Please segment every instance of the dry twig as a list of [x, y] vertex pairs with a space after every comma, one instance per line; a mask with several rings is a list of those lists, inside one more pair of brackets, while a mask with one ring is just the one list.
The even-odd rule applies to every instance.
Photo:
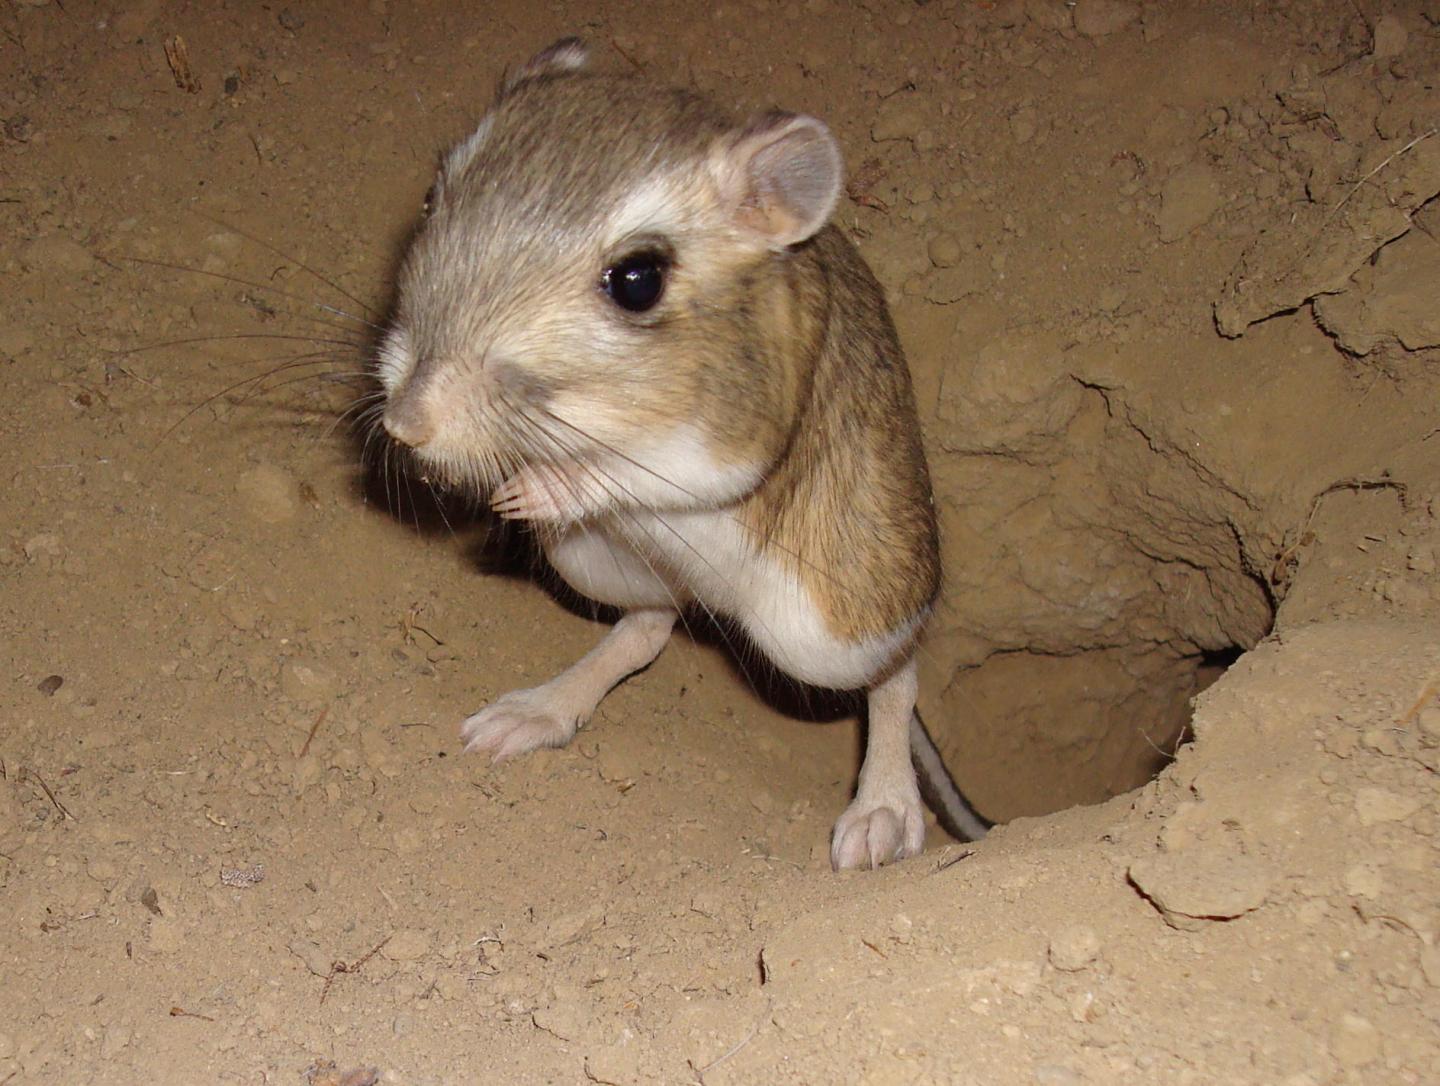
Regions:
[[1321, 224], [1322, 230], [1368, 181], [1388, 166], [1396, 159], [1408, 152], [1421, 142], [1437, 134], [1440, 129], [1432, 127], [1385, 158], [1375, 167], [1363, 176], [1331, 210]]
[[298, 756], [300, 758], [304, 758], [307, 754], [310, 748], [312, 742], [319, 728], [325, 719], [328, 713], [328, 705], [321, 709], [304, 742]]
[[190, 1012], [178, 1006], [172, 1006], [169, 1011], [170, 1017], [183, 1017], [194, 1018], [209, 1022], [215, 1022], [214, 1018], [210, 1016], [196, 1012]]
[[1398, 726], [1408, 726], [1419, 714], [1425, 706], [1440, 690], [1440, 680], [1435, 680], [1428, 683], [1412, 706], [1397, 721]]
[[704, 1086], [704, 1076], [709, 1072], [730, 1059], [752, 1042], [759, 1032], [772, 1010], [772, 1005], [768, 1000], [765, 1009], [757, 1018], [746, 1035], [728, 1050], [720, 1056], [703, 1067], [696, 1067], [693, 1061], [687, 1061], [694, 1072], [699, 1086]]
[[342, 960], [337, 960], [332, 963], [330, 971], [325, 980], [319, 1003], [323, 1004], [337, 975], [358, 973], [393, 937], [393, 932], [353, 963], [347, 963]]
[[57, 797], [41, 775], [36, 771], [27, 767], [21, 767], [19, 775], [20, 779], [30, 778], [41, 788], [50, 801], [66, 820], [79, 821]]

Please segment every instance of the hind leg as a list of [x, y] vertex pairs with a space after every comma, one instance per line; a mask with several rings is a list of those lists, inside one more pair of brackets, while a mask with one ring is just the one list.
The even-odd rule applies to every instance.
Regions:
[[855, 798], [836, 823], [832, 838], [831, 860], [833, 869], [876, 868], [882, 864], [918, 854], [923, 848], [925, 828], [922, 803], [912, 759], [909, 736], [917, 691], [916, 669], [913, 659], [870, 690], [868, 698], [868, 725], [867, 746]]
[[540, 686], [509, 692], [464, 721], [460, 728], [466, 751], [488, 752], [496, 762], [542, 747], [558, 747], [567, 744], [611, 689], [629, 675], [651, 663], [667, 643], [678, 616], [678, 603], [670, 590], [630, 547], [597, 532], [576, 527], [547, 546], [547, 556], [555, 570], [578, 592], [605, 603], [626, 608], [626, 613], [596, 647], [559, 675]]

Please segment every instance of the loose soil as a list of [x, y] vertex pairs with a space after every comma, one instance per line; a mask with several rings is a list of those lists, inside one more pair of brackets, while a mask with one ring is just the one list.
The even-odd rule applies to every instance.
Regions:
[[[0, 12], [0, 382], [0, 962], [0, 1083], [1036, 1083], [1422, 1083], [1440, 1066], [1440, 306], [1440, 4], [1022, 1], [769, 4], [92, 3], [15, 0]], [[877, 269], [912, 361], [943, 521], [948, 585], [924, 646], [922, 705], [963, 788], [1001, 827], [974, 847], [932, 831], [925, 855], [877, 872], [832, 874], [827, 832], [853, 787], [862, 735], [851, 704], [770, 687], [700, 629], [616, 691], [573, 745], [494, 768], [459, 751], [457, 722], [500, 692], [545, 679], [593, 645], [605, 626], [553, 599], [528, 572], [524, 539], [469, 509], [436, 506], [348, 424], [366, 406], [368, 353], [439, 151], [473, 126], [506, 66], [573, 32], [591, 40], [599, 64], [726, 98], [741, 112], [779, 105], [825, 117], [846, 151], [850, 183], [838, 217]]]

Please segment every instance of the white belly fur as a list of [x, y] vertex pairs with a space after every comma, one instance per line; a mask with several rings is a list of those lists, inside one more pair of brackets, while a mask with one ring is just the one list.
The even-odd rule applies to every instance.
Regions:
[[622, 608], [681, 606], [694, 599], [709, 611], [736, 619], [754, 642], [780, 670], [805, 683], [836, 689], [854, 689], [870, 685], [906, 649], [925, 616], [920, 613], [890, 632], [856, 642], [833, 635], [805, 585], [771, 555], [759, 549], [746, 529], [726, 509], [685, 512], [636, 512], [614, 516], [603, 522], [577, 526], [547, 546], [547, 556], [557, 571], [577, 592]]

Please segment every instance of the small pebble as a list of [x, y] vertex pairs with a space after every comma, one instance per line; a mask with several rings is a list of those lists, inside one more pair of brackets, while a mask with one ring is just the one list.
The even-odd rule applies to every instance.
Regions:
[[59, 536], [54, 533], [39, 533], [26, 540], [22, 546], [23, 552], [28, 560], [35, 561], [44, 558], [58, 558], [61, 554], [61, 544]]
[[878, 142], [901, 140], [913, 140], [924, 126], [923, 118], [911, 95], [894, 95], [883, 102], [877, 111], [871, 134], [872, 140]]
[[1066, 928], [1059, 932], [1051, 939], [1049, 947], [1049, 960], [1056, 969], [1066, 972], [1075, 972], [1083, 969], [1095, 962], [1100, 952], [1100, 943], [1097, 933], [1088, 926], [1079, 925]]
[[1090, 991], [1083, 991], [1075, 994], [1068, 1002], [1068, 1007], [1071, 1018], [1077, 1023], [1088, 1024], [1093, 1020], [1098, 1009], [1094, 993]]
[[423, 957], [430, 952], [432, 941], [429, 933], [416, 929], [400, 929], [382, 946], [381, 953], [385, 958], [394, 961], [413, 961]]
[[1027, 105], [1021, 107], [1009, 116], [1009, 124], [1011, 133], [1018, 144], [1026, 144], [1034, 137], [1038, 129], [1038, 113], [1035, 107]]
[[1394, 729], [1377, 727], [1368, 729], [1363, 733], [1360, 739], [1360, 744], [1362, 748], [1375, 753], [1392, 756], [1399, 752], [1399, 744]]
[[222, 885], [237, 889], [248, 889], [264, 881], [265, 873], [263, 865], [258, 863], [253, 865], [244, 867], [229, 867], [221, 866], [219, 874], [219, 879]]
[[68, 276], [80, 275], [93, 269], [97, 262], [87, 249], [79, 243], [63, 235], [55, 234], [31, 241], [20, 249], [20, 259], [22, 264], [34, 270]]
[[897, 913], [891, 918], [890, 925], [891, 935], [897, 942], [906, 943], [910, 941], [914, 927], [914, 923], [911, 917], [904, 913]]
[[1077, 30], [1087, 37], [1102, 37], [1121, 31], [1130, 25], [1140, 14], [1137, 6], [1124, 0], [1076, 0], [1073, 6], [1074, 23]]
[[1221, 182], [1217, 174], [1207, 166], [1199, 163], [1193, 163], [1177, 169], [1164, 183], [1161, 190], [1161, 206], [1155, 217], [1161, 240], [1167, 243], [1180, 239], [1209, 221], [1222, 204], [1223, 198]]
[[1129, 876], [1132, 882], [1159, 910], [1167, 923], [1180, 930], [1198, 930], [1207, 923], [1232, 919], [1263, 906], [1268, 895], [1274, 872], [1255, 858], [1219, 853], [1198, 858], [1188, 853], [1166, 854], [1136, 861], [1130, 865]]
[[296, 939], [288, 943], [288, 949], [300, 959], [308, 971], [317, 976], [329, 977], [334, 959], [321, 948], [318, 943], [310, 940]]
[[1084, 1081], [1078, 1073], [1068, 1067], [1053, 1065], [1038, 1065], [1032, 1072], [1034, 1083], [1038, 1086], [1079, 1086]]
[[1404, 51], [1408, 43], [1408, 32], [1403, 22], [1393, 14], [1384, 14], [1375, 21], [1372, 37], [1372, 55], [1378, 59], [1387, 59], [1397, 56]]
[[120, 868], [112, 861], [103, 857], [91, 857], [86, 864], [86, 871], [90, 878], [100, 882], [108, 882], [118, 877]]
[[240, 474], [236, 483], [236, 490], [242, 507], [255, 519], [268, 524], [281, 524], [293, 520], [301, 510], [298, 481], [275, 465], [259, 465]]
[[1348, 1069], [1364, 1067], [1378, 1060], [1381, 1054], [1381, 1044], [1379, 1032], [1370, 1021], [1360, 1016], [1348, 1013], [1344, 1014], [1330, 1036], [1330, 1049], [1332, 1054], [1341, 1065]]
[[1372, 900], [1379, 897], [1384, 887], [1382, 876], [1376, 868], [1368, 864], [1358, 864], [1348, 868], [1343, 877], [1343, 884], [1347, 893], [1353, 897], [1361, 897]]
[[1405, 796], [1382, 789], [1370, 787], [1359, 789], [1355, 797], [1355, 806], [1361, 825], [1368, 826], [1384, 822], [1402, 821], [1416, 812], [1423, 805], [1417, 797]]
[[930, 239], [927, 248], [927, 253], [932, 264], [938, 268], [949, 268], [959, 264], [963, 254], [962, 247], [958, 237], [952, 233], [941, 233]]
[[101, 1045], [101, 1058], [108, 1060], [113, 1059], [130, 1044], [132, 1035], [130, 1030], [122, 1026], [110, 1026], [105, 1029]]
[[1440, 706], [1432, 706], [1423, 710], [1418, 714], [1417, 723], [1420, 730], [1428, 739], [1433, 741], [1440, 740]]
[[40, 681], [37, 685], [36, 689], [45, 696], [53, 696], [60, 688], [64, 682], [63, 677], [57, 674], [51, 674]]
[[17, 114], [6, 119], [2, 125], [6, 138], [18, 143], [28, 143], [34, 133], [34, 123], [29, 116], [22, 114]]
[[321, 703], [330, 701], [336, 694], [336, 682], [332, 674], [313, 661], [293, 658], [285, 661], [280, 674], [280, 687], [285, 696], [299, 702]]

